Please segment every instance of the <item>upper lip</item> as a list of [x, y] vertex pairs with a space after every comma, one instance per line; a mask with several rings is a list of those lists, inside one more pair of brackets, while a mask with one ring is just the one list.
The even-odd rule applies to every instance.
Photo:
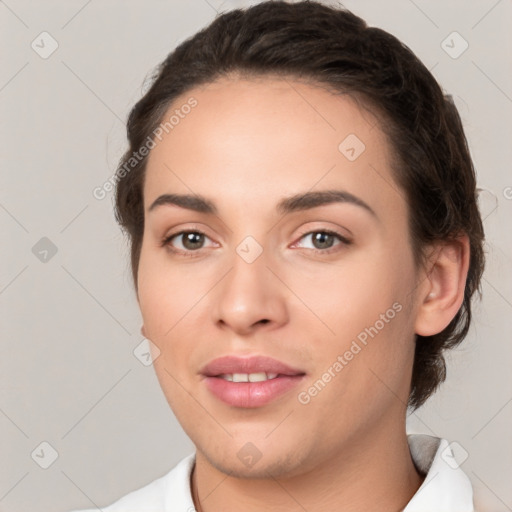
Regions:
[[283, 375], [304, 375], [305, 371], [289, 366], [282, 362], [267, 356], [253, 356], [245, 357], [229, 355], [215, 359], [210, 362], [201, 370], [201, 374], [209, 377], [213, 377], [226, 374], [247, 374], [264, 372], [269, 373], [275, 373]]

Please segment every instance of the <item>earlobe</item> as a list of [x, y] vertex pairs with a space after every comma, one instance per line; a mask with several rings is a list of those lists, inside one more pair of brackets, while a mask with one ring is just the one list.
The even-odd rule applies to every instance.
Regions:
[[463, 235], [450, 242], [443, 242], [435, 249], [430, 265], [430, 269], [425, 279], [425, 284], [420, 289], [418, 298], [419, 304], [415, 324], [415, 333], [422, 336], [431, 336], [437, 334], [447, 327], [459, 310], [463, 302], [467, 275], [469, 266], [470, 249], [468, 235]]

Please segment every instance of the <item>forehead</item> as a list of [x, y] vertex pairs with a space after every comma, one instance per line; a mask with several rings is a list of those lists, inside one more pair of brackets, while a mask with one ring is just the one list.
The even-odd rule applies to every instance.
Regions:
[[[162, 124], [173, 115], [178, 115], [180, 121], [173, 125], [151, 151], [148, 161], [144, 195], [146, 208], [157, 195], [165, 192], [196, 193], [211, 197], [221, 197], [227, 201], [236, 202], [242, 198], [256, 202], [262, 207], [279, 197], [315, 188], [335, 188], [340, 186], [357, 195], [363, 195], [370, 201], [384, 206], [387, 200], [396, 202], [397, 186], [393, 182], [390, 164], [390, 147], [375, 115], [348, 95], [334, 94], [323, 87], [291, 79], [266, 77], [251, 79], [223, 79], [190, 90], [176, 99], [163, 117]], [[180, 110], [192, 97], [196, 103], [194, 107]]]

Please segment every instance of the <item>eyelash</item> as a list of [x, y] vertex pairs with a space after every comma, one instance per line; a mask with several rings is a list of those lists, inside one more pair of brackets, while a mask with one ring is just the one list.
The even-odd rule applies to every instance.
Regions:
[[[351, 245], [352, 241], [335, 231], [327, 229], [318, 229], [316, 230], [308, 231], [300, 235], [299, 240], [302, 240], [305, 236], [317, 233], [321, 233], [331, 235], [338, 239], [341, 243], [327, 249], [307, 249], [317, 254], [329, 254], [337, 250], [336, 246], [343, 245], [347, 246]], [[161, 243], [161, 247], [167, 247], [168, 250], [175, 254], [181, 255], [185, 257], [196, 257], [198, 252], [202, 249], [198, 249], [194, 251], [182, 251], [171, 246], [170, 243], [173, 239], [181, 235], [190, 233], [203, 235], [208, 238], [208, 236], [203, 232], [199, 230], [184, 230], [174, 233], [164, 238]]]

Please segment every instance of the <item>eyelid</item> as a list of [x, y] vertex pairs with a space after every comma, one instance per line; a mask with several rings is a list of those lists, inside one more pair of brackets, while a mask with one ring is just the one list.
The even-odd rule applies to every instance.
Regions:
[[166, 234], [161, 237], [162, 241], [169, 239], [180, 234], [187, 233], [199, 233], [211, 238], [207, 233], [208, 229], [204, 228], [202, 223], [191, 222], [189, 223], [180, 223], [173, 226], [167, 228], [165, 232]]
[[341, 239], [347, 242], [351, 242], [352, 240], [350, 235], [346, 234], [342, 234], [341, 230], [333, 228], [322, 226], [319, 227], [315, 227], [303, 230], [300, 234], [299, 238], [304, 236], [308, 234], [323, 232], [329, 233], [337, 236]]

